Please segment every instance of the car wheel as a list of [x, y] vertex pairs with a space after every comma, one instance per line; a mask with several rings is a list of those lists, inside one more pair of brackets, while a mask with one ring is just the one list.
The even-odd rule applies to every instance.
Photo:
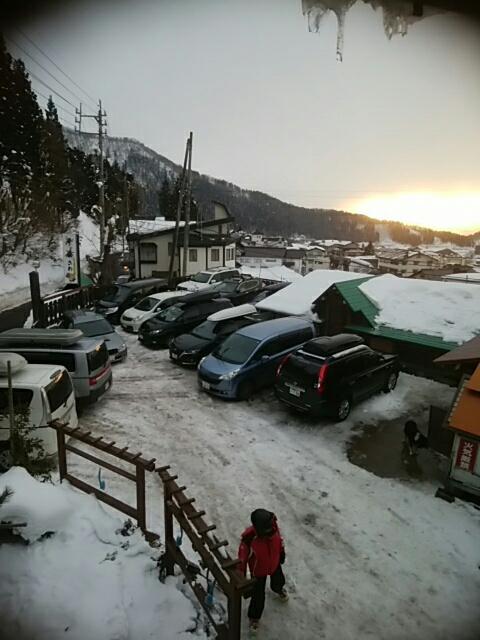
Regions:
[[335, 413], [336, 420], [339, 422], [345, 420], [349, 416], [351, 409], [351, 402], [349, 398], [344, 398], [338, 402]]
[[398, 379], [398, 373], [394, 372], [391, 372], [388, 377], [385, 384], [384, 391], [386, 393], [388, 393], [394, 390], [396, 386]]
[[237, 398], [240, 400], [247, 400], [253, 395], [254, 389], [254, 388], [251, 382], [246, 381], [240, 384], [237, 393]]

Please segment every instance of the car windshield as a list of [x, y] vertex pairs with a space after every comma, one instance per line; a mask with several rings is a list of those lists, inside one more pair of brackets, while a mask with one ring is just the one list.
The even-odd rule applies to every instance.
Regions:
[[252, 354], [259, 343], [259, 340], [238, 334], [231, 334], [213, 353], [213, 355], [224, 361], [235, 364], [241, 364], [247, 361]]
[[66, 404], [73, 390], [71, 380], [69, 374], [65, 371], [58, 373], [53, 382], [46, 387], [46, 392], [50, 408], [50, 412], [54, 413], [62, 404]]
[[120, 285], [113, 285], [108, 288], [106, 292], [102, 298], [105, 301], [119, 304], [123, 302], [128, 296], [130, 292], [130, 288], [128, 286]]
[[190, 279], [194, 282], [203, 283], [207, 283], [212, 275], [210, 273], [200, 272], [196, 274]]
[[175, 304], [165, 309], [156, 316], [158, 320], [165, 322], [173, 322], [177, 320], [182, 314], [184, 310], [184, 305], [179, 304]]
[[94, 321], [82, 323], [78, 324], [76, 328], [78, 328], [82, 331], [85, 336], [90, 337], [94, 337], [107, 334], [115, 332], [112, 326], [106, 319], [100, 319]]
[[134, 307], [135, 309], [147, 312], [151, 310], [158, 304], [158, 300], [154, 298], [150, 297], [145, 297]]
[[196, 327], [192, 333], [195, 336], [200, 338], [209, 340], [215, 338], [215, 330], [217, 326], [217, 323], [212, 321], [207, 320]]

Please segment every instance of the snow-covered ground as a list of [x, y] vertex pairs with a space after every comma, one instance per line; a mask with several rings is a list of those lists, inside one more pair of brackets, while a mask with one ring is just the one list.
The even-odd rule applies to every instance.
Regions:
[[[454, 390], [433, 382], [403, 374], [394, 393], [375, 397], [355, 408], [348, 420], [340, 425], [303, 419], [282, 409], [270, 390], [245, 403], [222, 402], [198, 391], [195, 372], [173, 366], [165, 352], [144, 350], [133, 335], [123, 334], [130, 350], [127, 361], [114, 367], [114, 384], [108, 395], [81, 417], [80, 423], [89, 430], [157, 458], [159, 464], [170, 464], [189, 494], [230, 541], [233, 550], [253, 508], [263, 507], [276, 511], [288, 551], [285, 567], [291, 598], [286, 607], [268, 596], [261, 637], [267, 640], [408, 640], [477, 640], [480, 591], [480, 512], [460, 500], [451, 505], [434, 497], [436, 484], [382, 479], [348, 462], [344, 446], [355, 426], [419, 413], [431, 403], [448, 405]], [[154, 474], [147, 474], [148, 526], [161, 532], [161, 490]], [[107, 471], [103, 475], [108, 490], [129, 502], [133, 499], [133, 486]], [[80, 476], [97, 484], [97, 468], [78, 458], [72, 458], [71, 469]], [[109, 639], [143, 640], [147, 636], [135, 635], [133, 624], [130, 635], [104, 635]]]
[[[195, 628], [196, 612], [192, 604], [176, 586], [177, 578], [171, 578], [163, 585], [159, 580], [153, 551], [137, 530], [127, 536], [121, 533], [123, 522], [121, 518], [108, 512], [96, 499], [72, 489], [66, 484], [56, 486], [36, 481], [23, 469], [16, 467], [0, 477], [0, 493], [6, 486], [14, 490], [14, 494], [1, 510], [2, 519], [28, 523], [28, 527], [21, 530], [22, 536], [30, 541], [30, 545], [0, 545], [0, 615], [2, 640], [159, 640], [183, 640], [206, 637], [202, 632], [193, 635], [187, 631]], [[46, 532], [55, 532], [47, 538], [39, 539]]]

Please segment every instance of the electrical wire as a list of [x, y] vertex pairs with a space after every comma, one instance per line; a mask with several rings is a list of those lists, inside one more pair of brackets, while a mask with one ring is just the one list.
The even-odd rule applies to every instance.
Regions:
[[18, 49], [25, 55], [29, 58], [46, 73], [64, 89], [82, 103], [82, 98], [81, 98], [67, 86], [63, 83], [53, 74], [27, 51], [25, 49], [9, 36], [6, 36], [6, 39], [12, 43]]
[[26, 69], [30, 76], [36, 80], [38, 82], [51, 91], [61, 99], [75, 109], [76, 109], [76, 105], [66, 98], [37, 76], [30, 70], [27, 67]]
[[95, 104], [96, 100], [84, 89], [77, 83], [64, 71], [51, 58], [27, 35], [21, 30], [17, 26], [16, 31], [22, 36], [38, 51], [61, 73], [76, 87]]
[[[61, 106], [62, 105], [55, 105], [56, 109], [60, 110], [74, 118], [75, 118], [75, 114]], [[49, 98], [44, 94], [37, 90], [34, 90], [38, 97], [39, 96], [40, 96], [48, 102]]]

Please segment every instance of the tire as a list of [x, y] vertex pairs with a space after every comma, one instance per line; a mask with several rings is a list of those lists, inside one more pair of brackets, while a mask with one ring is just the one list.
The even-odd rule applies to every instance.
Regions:
[[396, 372], [391, 372], [388, 376], [383, 389], [384, 393], [389, 393], [395, 389], [398, 379], [398, 373]]
[[352, 408], [351, 401], [348, 397], [343, 397], [338, 403], [335, 410], [335, 417], [337, 422], [344, 421], [348, 417], [350, 413]]
[[237, 393], [237, 399], [243, 401], [248, 400], [253, 394], [254, 388], [251, 382], [245, 381], [240, 384]]

